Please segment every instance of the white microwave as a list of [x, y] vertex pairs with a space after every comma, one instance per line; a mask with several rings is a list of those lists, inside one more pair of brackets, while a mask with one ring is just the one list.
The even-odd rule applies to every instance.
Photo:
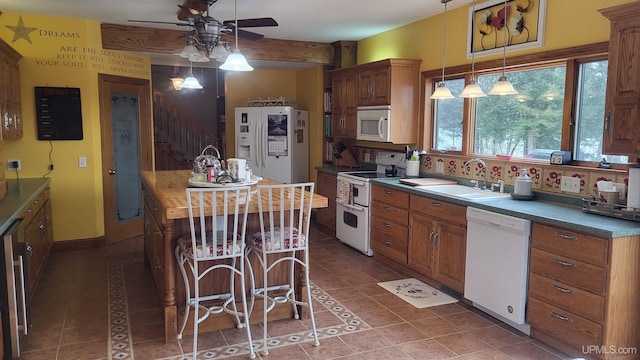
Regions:
[[390, 142], [390, 106], [369, 106], [365, 107], [359, 107], [357, 113], [357, 140], [361, 140], [381, 142]]

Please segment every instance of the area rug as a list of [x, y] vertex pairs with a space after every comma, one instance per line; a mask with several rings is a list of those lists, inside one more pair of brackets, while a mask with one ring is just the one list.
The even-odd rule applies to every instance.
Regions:
[[398, 280], [378, 283], [378, 285], [402, 299], [417, 308], [424, 308], [434, 306], [454, 303], [458, 302], [458, 300], [414, 278]]
[[[110, 307], [109, 311], [110, 325], [109, 354], [108, 359], [129, 360], [136, 360], [136, 343], [131, 332], [132, 327], [131, 310], [128, 297], [136, 291], [136, 283], [129, 283], [136, 273], [149, 271], [144, 269], [142, 257], [119, 259], [108, 264], [109, 274], [108, 286]], [[316, 315], [320, 316], [323, 312], [330, 313], [333, 320], [329, 320], [326, 313], [322, 317], [324, 325], [319, 325], [317, 329], [321, 343], [325, 339], [337, 336], [351, 334], [373, 328], [315, 284], [311, 283], [312, 295], [318, 307], [314, 308]], [[199, 351], [197, 358], [216, 360], [249, 353], [247, 342], [241, 342]], [[298, 330], [290, 333], [268, 338], [269, 348], [276, 348], [299, 343], [313, 342], [312, 332]], [[191, 359], [192, 355], [188, 349], [180, 350], [175, 355], [154, 357], [154, 359], [171, 360], [178, 360]], [[262, 339], [256, 339], [253, 344], [257, 348], [262, 345]], [[147, 278], [149, 282], [153, 281], [150, 271]], [[303, 320], [290, 320], [298, 322]], [[299, 329], [293, 325], [292, 328]]]

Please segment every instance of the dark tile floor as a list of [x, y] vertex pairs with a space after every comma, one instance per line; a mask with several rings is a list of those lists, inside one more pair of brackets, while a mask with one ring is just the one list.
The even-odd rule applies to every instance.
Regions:
[[[314, 298], [316, 317], [321, 334], [321, 347], [313, 347], [310, 341], [289, 334], [309, 332], [309, 321], [283, 320], [270, 325], [270, 336], [281, 339], [266, 358], [258, 353], [257, 358], [285, 360], [324, 359], [361, 360], [388, 359], [400, 360], [427, 359], [561, 360], [569, 358], [521, 333], [515, 332], [491, 318], [459, 303], [421, 309], [415, 308], [378, 286], [377, 282], [401, 279], [407, 277], [369, 257], [362, 255], [314, 228], [311, 241], [311, 277], [318, 293]], [[149, 271], [142, 266], [142, 238], [134, 238], [103, 249], [52, 253], [45, 269], [33, 301], [33, 324], [22, 359], [53, 359], [187, 359], [191, 347], [189, 336], [179, 342], [164, 345], [160, 302]], [[245, 359], [249, 357], [242, 350], [244, 330], [231, 329], [200, 335], [199, 349], [204, 350], [198, 358], [217, 359]], [[256, 340], [261, 336], [260, 325], [252, 325]]]

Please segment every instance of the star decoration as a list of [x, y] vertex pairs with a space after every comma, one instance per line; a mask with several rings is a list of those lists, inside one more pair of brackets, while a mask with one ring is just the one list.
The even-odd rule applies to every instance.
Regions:
[[37, 28], [26, 27], [21, 16], [20, 15], [19, 20], [19, 21], [17, 26], [13, 26], [7, 25], [5, 26], [10, 29], [14, 32], [14, 37], [12, 41], [13, 42], [15, 42], [20, 39], [24, 39], [30, 43], [33, 43], [32, 42], [29, 36], [29, 33], [36, 30]]

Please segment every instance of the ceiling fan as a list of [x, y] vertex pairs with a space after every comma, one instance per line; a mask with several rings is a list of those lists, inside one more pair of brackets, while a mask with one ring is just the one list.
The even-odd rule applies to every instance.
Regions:
[[[181, 54], [181, 56], [186, 57], [195, 62], [200, 61], [209, 61], [204, 59], [205, 56], [218, 58], [226, 55], [229, 51], [228, 42], [222, 40], [220, 35], [234, 35], [236, 32], [238, 37], [248, 40], [254, 41], [263, 38], [262, 34], [257, 33], [241, 29], [241, 28], [264, 27], [278, 26], [277, 21], [270, 17], [241, 19], [237, 19], [237, 33], [236, 30], [236, 20], [230, 20], [220, 21], [214, 18], [211, 14], [211, 6], [219, 0], [190, 0], [184, 4], [197, 5], [192, 7], [184, 5], [177, 5], [181, 10], [178, 15], [178, 19], [184, 22], [168, 22], [136, 20], [129, 20], [135, 22], [170, 24], [174, 24], [180, 26], [188, 26], [193, 29], [180, 36], [187, 38], [187, 44]], [[206, 51], [206, 55], [201, 53]]]

